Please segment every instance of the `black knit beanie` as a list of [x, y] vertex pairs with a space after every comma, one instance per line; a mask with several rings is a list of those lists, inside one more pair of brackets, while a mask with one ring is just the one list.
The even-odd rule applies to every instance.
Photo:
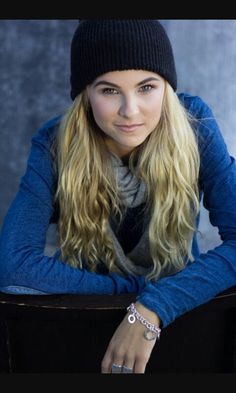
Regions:
[[132, 19], [92, 19], [80, 21], [72, 39], [71, 48], [71, 96], [72, 100], [99, 76], [105, 73], [112, 71], [135, 69], [145, 70], [157, 73], [167, 80], [175, 92], [177, 87], [177, 78], [173, 53], [170, 41], [163, 27], [160, 22], [156, 20]]

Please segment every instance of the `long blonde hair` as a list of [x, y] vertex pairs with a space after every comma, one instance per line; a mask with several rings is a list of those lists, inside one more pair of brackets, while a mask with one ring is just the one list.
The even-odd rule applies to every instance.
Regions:
[[[162, 113], [160, 120], [156, 128], [141, 145], [132, 152], [129, 162], [130, 167], [147, 186], [147, 208], [150, 214], [149, 231], [149, 243], [153, 266], [152, 270], [146, 278], [152, 280], [157, 279], [163, 270], [167, 273], [174, 270], [181, 270], [188, 260], [193, 260], [191, 252], [192, 238], [195, 229], [195, 221], [199, 211], [198, 177], [200, 161], [196, 136], [187, 113], [170, 85], [166, 82]], [[91, 117], [86, 95], [82, 93], [74, 101], [61, 122], [57, 139], [58, 188], [56, 194], [56, 200], [59, 204], [60, 214], [58, 228], [62, 259], [73, 267], [82, 267], [85, 259], [90, 270], [95, 272], [98, 262], [103, 260], [109, 271], [117, 271], [116, 258], [113, 243], [107, 232], [109, 218], [111, 214], [122, 217], [120, 199], [108, 151], [103, 140], [103, 133], [98, 128]]]

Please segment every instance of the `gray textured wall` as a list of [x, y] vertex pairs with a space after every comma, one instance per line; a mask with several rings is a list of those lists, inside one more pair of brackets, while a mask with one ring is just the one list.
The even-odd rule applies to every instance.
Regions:
[[[70, 103], [69, 68], [69, 48], [72, 35], [77, 24], [77, 20], [0, 20], [0, 36], [1, 40], [0, 53], [0, 97], [1, 101], [0, 132], [1, 139], [0, 150], [0, 225], [13, 198], [18, 188], [20, 178], [24, 172], [32, 135], [42, 123], [60, 113]], [[236, 54], [236, 20], [162, 20], [171, 40], [175, 56], [178, 75], [178, 90], [201, 96], [213, 109], [231, 154], [236, 156], [236, 114], [235, 110], [236, 92], [236, 78], [235, 74]], [[200, 242], [203, 251], [219, 242], [217, 230], [210, 227], [206, 211], [202, 207], [202, 215], [200, 226], [203, 236]]]

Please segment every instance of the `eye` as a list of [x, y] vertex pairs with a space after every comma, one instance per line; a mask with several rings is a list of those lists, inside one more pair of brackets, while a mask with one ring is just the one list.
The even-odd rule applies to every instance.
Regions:
[[145, 84], [147, 85], [144, 85], [140, 87], [140, 91], [143, 93], [145, 93], [149, 92], [155, 88], [155, 86], [150, 84]]
[[103, 88], [102, 91], [103, 94], [106, 95], [113, 95], [118, 94], [118, 91], [116, 89], [112, 88]]

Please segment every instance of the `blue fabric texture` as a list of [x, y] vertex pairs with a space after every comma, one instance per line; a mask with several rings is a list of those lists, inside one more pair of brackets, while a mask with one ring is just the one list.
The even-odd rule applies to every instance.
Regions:
[[179, 273], [159, 279], [156, 283], [151, 282], [146, 285], [143, 277], [130, 275], [125, 277], [114, 273], [97, 274], [84, 269], [72, 268], [58, 258], [58, 252], [53, 256], [48, 256], [44, 253], [47, 229], [50, 223], [54, 222], [55, 216], [54, 196], [57, 180], [50, 148], [61, 117], [56, 117], [43, 125], [33, 137], [31, 151], [28, 159], [26, 171], [20, 182], [19, 189], [8, 211], [3, 224], [0, 236], [0, 288], [3, 292], [19, 294], [61, 294], [65, 293], [78, 294], [106, 294], [137, 293], [137, 299], [145, 306], [158, 314], [164, 327], [183, 314], [206, 302], [222, 291], [236, 285], [236, 171], [235, 160], [229, 153], [216, 121], [210, 108], [200, 97], [181, 93], [177, 96], [191, 114], [198, 119], [195, 127], [198, 139], [201, 161], [199, 184], [204, 206], [208, 210], [211, 224], [217, 227], [222, 241], [220, 245], [205, 253], [200, 254], [198, 248], [195, 235], [193, 243], [193, 253], [195, 260]]

